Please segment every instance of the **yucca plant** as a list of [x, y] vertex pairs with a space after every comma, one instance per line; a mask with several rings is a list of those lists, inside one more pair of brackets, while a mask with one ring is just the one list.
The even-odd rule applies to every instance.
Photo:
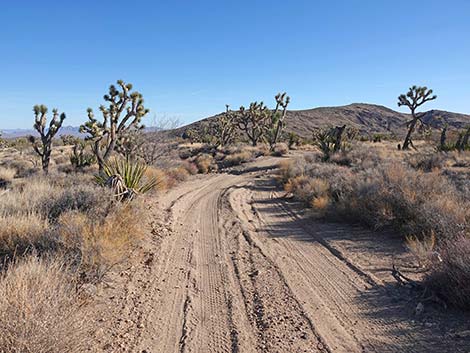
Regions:
[[127, 158], [125, 159], [115, 159], [108, 164], [105, 164], [102, 173], [96, 176], [97, 183], [102, 186], [107, 186], [113, 189], [116, 197], [119, 201], [132, 200], [136, 195], [145, 193], [153, 189], [158, 184], [158, 180], [155, 178], [151, 178], [145, 181], [144, 176], [147, 169], [146, 165], [138, 162], [134, 162]]

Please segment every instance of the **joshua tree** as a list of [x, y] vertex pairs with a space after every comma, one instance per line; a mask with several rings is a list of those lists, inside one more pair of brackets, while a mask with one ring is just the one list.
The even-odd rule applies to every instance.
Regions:
[[454, 147], [456, 149], [460, 152], [465, 150], [468, 149], [468, 143], [470, 136], [470, 127], [467, 127], [464, 131], [458, 132], [458, 137]]
[[78, 138], [77, 137], [74, 143], [73, 141], [73, 145], [72, 152], [69, 158], [72, 165], [76, 170], [82, 169], [95, 163], [96, 159], [95, 155], [91, 151], [87, 152], [88, 143]]
[[86, 139], [92, 141], [92, 150], [96, 157], [99, 167], [101, 173], [107, 161], [115, 149], [118, 139], [122, 138], [132, 132], [143, 129], [141, 122], [142, 118], [150, 111], [144, 107], [144, 101], [142, 96], [138, 91], [130, 92], [132, 89], [132, 84], [126, 84], [121, 80], [117, 80], [118, 87], [111, 85], [108, 94], [104, 96], [104, 100], [108, 103], [108, 107], [101, 105], [100, 110], [103, 116], [103, 121], [99, 122], [95, 117], [92, 109], [88, 107], [88, 121], [84, 124], [80, 126], [80, 132], [89, 134]]
[[462, 145], [462, 150], [464, 150], [468, 148], [468, 145], [470, 137], [470, 126], [467, 126], [467, 127], [464, 133], [463, 132]]
[[343, 139], [343, 134], [346, 129], [346, 125], [341, 126], [337, 126], [333, 128], [323, 129], [319, 129], [313, 133], [314, 144], [319, 147], [323, 154], [323, 160], [328, 161], [332, 153], [338, 152], [344, 148]]
[[440, 145], [439, 149], [442, 151], [445, 151], [447, 148], [447, 134], [448, 124], [444, 124], [444, 125], [441, 132], [440, 139]]
[[53, 139], [61, 127], [66, 117], [65, 113], [59, 114], [57, 109], [53, 109], [53, 117], [49, 124], [49, 128], [46, 128], [48, 108], [44, 105], [35, 105], [33, 109], [35, 117], [34, 129], [40, 134], [40, 142], [33, 136], [29, 136], [29, 140], [33, 146], [33, 148], [37, 154], [41, 157], [42, 167], [43, 171], [47, 174], [52, 150]]
[[216, 147], [221, 146], [225, 146], [231, 142], [234, 136], [237, 116], [236, 113], [229, 109], [229, 105], [226, 103], [226, 112], [215, 119], [211, 123], [210, 128], [211, 132], [215, 138], [214, 140]]
[[402, 149], [406, 150], [412, 147], [414, 148], [411, 137], [417, 123], [420, 122], [424, 124], [422, 120], [424, 113], [419, 113], [416, 111], [418, 107], [429, 101], [436, 99], [437, 97], [436, 95], [432, 95], [433, 91], [424, 86], [425, 87], [412, 86], [409, 90], [407, 94], [403, 94], [398, 97], [398, 106], [406, 106], [410, 109], [412, 118], [408, 123], [408, 131], [403, 144]]
[[291, 149], [295, 146], [299, 145], [300, 141], [301, 141], [299, 135], [293, 132], [289, 132], [288, 137], [288, 148]]
[[[282, 134], [285, 124], [285, 119], [287, 111], [287, 107], [290, 102], [290, 97], [283, 93], [278, 93], [275, 97], [276, 103], [276, 107], [271, 116], [271, 124], [268, 130], [268, 141], [270, 145], [270, 150], [273, 151]], [[279, 110], [282, 109], [282, 112]]]
[[270, 110], [265, 106], [263, 102], [252, 102], [247, 110], [244, 106], [240, 107], [239, 113], [237, 119], [237, 124], [238, 128], [244, 132], [247, 136], [253, 146], [257, 146], [257, 144], [263, 136], [267, 128], [271, 114]]

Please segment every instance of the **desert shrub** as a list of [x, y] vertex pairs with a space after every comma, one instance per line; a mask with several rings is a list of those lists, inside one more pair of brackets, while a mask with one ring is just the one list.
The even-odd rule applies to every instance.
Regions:
[[9, 186], [13, 180], [16, 175], [16, 170], [12, 168], [10, 168], [0, 167], [0, 188]]
[[98, 187], [91, 185], [79, 185], [77, 186], [63, 188], [52, 197], [44, 197], [40, 206], [40, 212], [46, 216], [49, 220], [53, 221], [57, 220], [62, 213], [74, 210], [86, 213], [87, 211], [91, 214], [106, 213], [112, 205], [113, 199], [110, 197], [111, 193], [104, 193]]
[[32, 251], [37, 250], [42, 252], [51, 250], [56, 248], [57, 244], [54, 238], [49, 231], [47, 222], [44, 218], [37, 214], [32, 213], [21, 215], [9, 215], [0, 217], [0, 259], [3, 259], [2, 264], [7, 260], [11, 260], [16, 256], [22, 256]]
[[25, 215], [33, 213], [38, 213], [45, 199], [57, 197], [61, 193], [61, 189], [58, 187], [54, 187], [47, 179], [41, 178], [29, 178], [28, 180], [18, 184], [9, 192], [1, 196], [0, 211], [0, 217], [6, 216]]
[[470, 308], [470, 239], [466, 237], [460, 237], [454, 240], [446, 242], [439, 247], [439, 258], [434, 263], [431, 271], [426, 280], [428, 286], [435, 291], [449, 303], [454, 306], [469, 310]]
[[155, 185], [155, 189], [160, 191], [167, 190], [168, 188], [168, 178], [167, 174], [164, 170], [150, 166], [146, 169], [145, 173], [145, 177], [149, 179], [154, 179], [158, 181], [156, 187]]
[[32, 352], [65, 353], [70, 352], [87, 352], [86, 344], [89, 340], [90, 331], [89, 312], [90, 308], [83, 297], [76, 290], [76, 286], [66, 266], [60, 260], [47, 260], [30, 257], [10, 267], [0, 278], [0, 351], [7, 353]]
[[428, 237], [406, 236], [406, 243], [407, 247], [415, 257], [420, 267], [427, 269], [432, 265], [433, 260], [436, 260], [435, 255], [437, 255], [436, 251], [436, 239], [435, 235], [432, 231]]
[[167, 183], [167, 188], [171, 188], [175, 186], [179, 183], [184, 181], [188, 178], [190, 174], [189, 173], [184, 167], [180, 166], [180, 167], [169, 169], [166, 173], [167, 179], [166, 177]]
[[145, 213], [138, 203], [119, 205], [103, 219], [91, 219], [82, 213], [74, 211], [63, 213], [59, 219], [56, 231], [61, 247], [71, 263], [76, 264], [82, 273], [93, 279], [100, 278], [113, 266], [129, 256], [131, 251], [143, 237], [144, 231], [142, 226]]
[[182, 161], [184, 162], [180, 165], [191, 175], [194, 175], [198, 173], [198, 168], [196, 164], [192, 162], [188, 161]]
[[16, 177], [21, 178], [29, 177], [30, 176], [36, 173], [38, 170], [32, 162], [21, 158], [15, 158], [17, 159], [12, 159], [2, 162], [2, 165], [7, 168], [16, 170]]
[[435, 170], [439, 170], [443, 168], [445, 161], [444, 156], [440, 153], [428, 153], [426, 154], [417, 154], [413, 155], [408, 159], [408, 163], [412, 168], [428, 172]]
[[[372, 168], [356, 170], [330, 163], [307, 163], [302, 159], [281, 167], [281, 179], [292, 189], [295, 196], [309, 203], [313, 203], [313, 193], [309, 193], [310, 181], [318, 179], [327, 181], [329, 186], [327, 194], [329, 198], [330, 214], [336, 218], [362, 222], [374, 228], [390, 226], [401, 231], [404, 236], [411, 234], [418, 235], [424, 235], [435, 234], [438, 240], [460, 235], [469, 227], [468, 202], [460, 198], [455, 186], [443, 176], [437, 173], [426, 173], [408, 168], [405, 164], [385, 162]], [[300, 185], [293, 188], [292, 183]]]
[[330, 163], [318, 163], [316, 157], [306, 157], [283, 163], [280, 169], [280, 179], [284, 184], [286, 190], [293, 193], [296, 198], [306, 202], [321, 215], [344, 221], [360, 222], [375, 229], [389, 227], [396, 230], [406, 238], [408, 247], [416, 257], [420, 265], [428, 271], [427, 284], [451, 304], [464, 308], [470, 308], [470, 241], [468, 237], [470, 226], [470, 204], [467, 192], [443, 173], [430, 166], [435, 162], [423, 164], [427, 167], [414, 169], [407, 163], [386, 155], [371, 156], [368, 148], [351, 153], [352, 164], [350, 168]]
[[284, 143], [277, 143], [274, 147], [272, 154], [274, 156], [282, 156], [288, 153], [289, 149], [289, 147]]
[[352, 164], [352, 160], [351, 157], [347, 151], [340, 151], [330, 155], [329, 160], [329, 162], [344, 166], [349, 166]]
[[249, 151], [243, 151], [228, 155], [224, 158], [223, 162], [224, 166], [228, 167], [240, 165], [240, 164], [248, 162], [253, 159], [253, 154]]
[[292, 193], [299, 199], [307, 203], [311, 203], [317, 198], [325, 196], [329, 190], [329, 186], [326, 180], [316, 178], [312, 178], [308, 176], [304, 175], [300, 175], [296, 177], [291, 179], [286, 183], [285, 188], [286, 192]]
[[199, 173], [205, 174], [213, 170], [214, 168], [213, 164], [214, 162], [214, 158], [209, 154], [199, 154], [194, 161], [198, 169]]
[[70, 160], [68, 156], [61, 154], [59, 154], [53, 158], [54, 163], [58, 165], [64, 164], [69, 162], [69, 160]]

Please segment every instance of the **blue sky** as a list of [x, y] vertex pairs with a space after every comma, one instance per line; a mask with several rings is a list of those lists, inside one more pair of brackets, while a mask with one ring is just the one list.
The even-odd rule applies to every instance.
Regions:
[[363, 102], [381, 104], [396, 109], [396, 97], [413, 84], [431, 86], [439, 97], [427, 107], [470, 113], [470, 1], [370, 1], [366, 0], [322, 1], [222, 1], [173, 0], [169, 1], [49, 1], [4, 1], [0, 7], [0, 64], [1, 70], [0, 93], [0, 128], [30, 128], [33, 119], [32, 106], [40, 102], [68, 113], [66, 124], [77, 126], [86, 119], [86, 107], [98, 108], [109, 85], [120, 78], [130, 82], [144, 95], [147, 105], [157, 116], [177, 117], [186, 123], [222, 111], [226, 102], [236, 107], [258, 99], [272, 105], [274, 95], [279, 91], [287, 91], [292, 98], [291, 110]]

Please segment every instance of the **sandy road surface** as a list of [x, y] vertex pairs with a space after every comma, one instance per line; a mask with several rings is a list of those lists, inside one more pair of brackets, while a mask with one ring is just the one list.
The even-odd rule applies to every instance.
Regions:
[[155, 208], [161, 221], [154, 225], [157, 234], [148, 246], [141, 261], [122, 273], [122, 293], [112, 297], [114, 314], [100, 340], [100, 350], [116, 352], [198, 352], [203, 353], [232, 352], [465, 352], [470, 350], [464, 341], [449, 347], [450, 339], [437, 327], [415, 323], [409, 310], [388, 286], [385, 272], [381, 268], [386, 258], [387, 242], [380, 244], [385, 248], [366, 252], [366, 248], [350, 250], [343, 241], [354, 236], [361, 240], [361, 232], [353, 227], [327, 224], [302, 218], [276, 188], [272, 174], [278, 159], [266, 158], [246, 167], [239, 173], [211, 175], [183, 184], [164, 197]]

